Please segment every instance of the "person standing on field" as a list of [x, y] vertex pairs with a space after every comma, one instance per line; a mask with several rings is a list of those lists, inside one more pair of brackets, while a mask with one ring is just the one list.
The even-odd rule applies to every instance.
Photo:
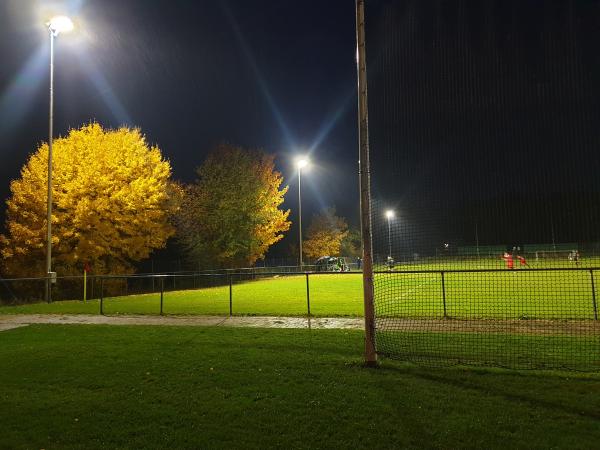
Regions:
[[505, 252], [502, 257], [506, 262], [506, 268], [511, 270], [514, 269], [514, 260], [513, 255], [507, 252]]

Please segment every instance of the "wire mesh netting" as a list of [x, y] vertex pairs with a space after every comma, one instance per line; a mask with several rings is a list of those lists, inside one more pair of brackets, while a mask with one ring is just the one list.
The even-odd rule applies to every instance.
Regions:
[[366, 2], [367, 55], [375, 299], [377, 349], [379, 354], [432, 364], [478, 364], [522, 368], [570, 368], [580, 370], [600, 370], [600, 330], [597, 307], [600, 260], [600, 159], [597, 152], [600, 141], [600, 57], [596, 50], [600, 44], [600, 2], [490, 0], [447, 2], [439, 0], [373, 0]]
[[[121, 275], [104, 275], [84, 277], [58, 277], [52, 287], [52, 302], [42, 304], [48, 280], [44, 278], [14, 279], [0, 279], [0, 314], [93, 314], [116, 315], [212, 315], [217, 316], [246, 315], [324, 317], [328, 323], [332, 317], [358, 318], [363, 312], [362, 287], [362, 275], [357, 272], [320, 271], [316, 272], [299, 272], [277, 271], [267, 272], [260, 268], [256, 271], [229, 270], [188, 273]], [[361, 320], [357, 319], [350, 327], [362, 326]]]

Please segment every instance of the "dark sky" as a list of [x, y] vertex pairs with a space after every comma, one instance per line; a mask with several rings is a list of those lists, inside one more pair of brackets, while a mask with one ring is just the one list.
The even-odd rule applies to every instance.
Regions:
[[98, 0], [58, 1], [4, 0], [0, 3], [0, 136], [0, 198], [7, 198], [9, 181], [16, 177], [28, 154], [34, 151], [38, 142], [47, 140], [48, 94], [48, 39], [43, 24], [53, 10], [74, 16], [78, 32], [59, 36], [56, 42], [55, 135], [65, 134], [69, 128], [95, 119], [107, 128], [125, 124], [139, 126], [152, 144], [157, 143], [172, 164], [177, 180], [192, 181], [196, 168], [213, 145], [223, 141], [250, 147], [259, 147], [277, 155], [278, 165], [290, 187], [285, 206], [297, 210], [297, 184], [292, 165], [294, 156], [309, 150], [315, 165], [303, 178], [303, 207], [306, 223], [321, 207], [333, 205], [352, 222], [358, 222], [355, 37], [355, 12], [353, 0], [291, 2], [260, 0]]
[[[496, 244], [600, 241], [600, 0], [367, 0], [367, 36], [370, 126], [376, 252], [386, 252], [386, 224], [381, 211], [389, 206], [398, 211], [394, 226], [396, 253], [432, 252], [446, 241], [455, 245]], [[355, 38], [355, 0], [304, 1], [230, 0], [226, 1], [88, 0], [53, 2], [26, 0], [3, 0], [0, 11], [0, 194], [5, 199], [9, 184], [38, 142], [47, 139], [48, 39], [42, 23], [56, 4], [75, 16], [79, 32], [56, 40], [56, 135], [94, 119], [106, 126], [137, 125], [171, 160], [177, 180], [192, 181], [195, 168], [214, 144], [224, 141], [277, 153], [279, 167], [291, 187], [285, 205], [293, 210], [296, 223], [297, 191], [292, 162], [294, 155], [309, 148], [316, 165], [303, 180], [303, 205], [305, 225], [321, 207], [333, 205], [354, 224], [358, 219]], [[295, 242], [297, 227], [288, 234]]]
[[596, 0], [401, 0], [397, 1], [371, 0], [367, 9], [367, 36], [372, 180], [376, 253], [387, 254], [387, 227], [381, 209], [392, 207], [398, 211], [391, 230], [397, 235], [395, 254], [415, 252], [430, 254], [445, 243], [455, 246], [482, 244], [497, 245], [564, 243], [594, 245], [594, 251], [600, 251], [600, 40], [600, 2]]

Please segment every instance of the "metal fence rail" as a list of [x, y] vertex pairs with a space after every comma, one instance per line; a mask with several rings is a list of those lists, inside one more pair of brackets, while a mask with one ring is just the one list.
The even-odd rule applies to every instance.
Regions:
[[424, 270], [378, 272], [375, 277], [375, 303], [378, 352], [383, 355], [430, 365], [469, 364], [531, 369], [562, 368], [600, 371], [600, 324], [598, 320], [597, 289], [595, 278], [598, 267], [567, 268], [482, 269]]
[[[411, 270], [380, 270], [374, 273], [377, 351], [381, 355], [434, 365], [469, 364], [522, 368], [570, 368], [580, 370], [600, 370], [600, 322], [598, 318], [598, 287], [595, 279], [600, 267], [559, 268]], [[223, 273], [112, 275], [87, 277], [89, 299], [95, 300], [85, 311], [103, 314], [200, 314], [193, 306], [209, 301], [220, 306], [210, 314], [264, 314], [261, 304], [269, 294], [259, 290], [249, 302], [247, 288], [255, 281], [267, 281], [270, 291], [281, 295], [273, 284], [280, 280], [290, 280], [295, 298], [278, 297], [276, 308], [266, 314], [285, 315], [323, 315], [323, 302], [335, 305], [328, 311], [330, 315], [361, 315], [360, 275], [356, 272], [272, 272], [228, 271]], [[46, 278], [2, 279], [2, 284], [30, 296], [20, 301], [9, 300], [4, 303], [24, 303], [42, 300]], [[83, 277], [59, 277], [53, 289], [69, 295], [53, 295], [56, 300], [81, 300]], [[341, 276], [342, 285], [349, 286], [347, 294], [334, 293], [322, 277]], [[351, 297], [356, 304], [353, 310], [342, 309]]]
[[[310, 290], [309, 277], [316, 275], [358, 275], [360, 272], [344, 272], [288, 271], [286, 266], [285, 270], [237, 270], [230, 270], [199, 272], [184, 272], [156, 274], [116, 275], [73, 276], [56, 277], [53, 287], [53, 302], [66, 301], [81, 301], [86, 283], [87, 300], [98, 300], [102, 303], [106, 297], [125, 297], [134, 295], [159, 293], [164, 301], [165, 293], [175, 291], [196, 290], [228, 286], [230, 302], [233, 300], [233, 286], [240, 283], [279, 277], [302, 277], [306, 280], [305, 291], [307, 306], [310, 302]], [[0, 283], [5, 288], [0, 298], [0, 304], [11, 305], [34, 303], [41, 302], [46, 284], [51, 282], [50, 278], [44, 277], [30, 278], [0, 279]], [[310, 315], [309, 305], [306, 313]]]

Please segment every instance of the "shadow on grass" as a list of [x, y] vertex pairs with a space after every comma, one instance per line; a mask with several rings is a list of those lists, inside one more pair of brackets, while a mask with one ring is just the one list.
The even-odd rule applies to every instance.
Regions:
[[[541, 371], [537, 370], [525, 371], [513, 371], [509, 369], [486, 368], [457, 366], [446, 368], [437, 368], [429, 370], [409, 363], [393, 362], [386, 360], [375, 369], [364, 369], [396, 373], [415, 379], [424, 380], [457, 389], [474, 391], [478, 393], [500, 397], [511, 402], [528, 404], [533, 407], [539, 407], [551, 411], [575, 415], [600, 420], [600, 374], [594, 374], [579, 372]], [[589, 407], [589, 395], [597, 395], [597, 400], [593, 401], [598, 407]], [[577, 400], [583, 396], [587, 397], [586, 408], [582, 407], [583, 402]], [[575, 393], [574, 386], [579, 391]]]

